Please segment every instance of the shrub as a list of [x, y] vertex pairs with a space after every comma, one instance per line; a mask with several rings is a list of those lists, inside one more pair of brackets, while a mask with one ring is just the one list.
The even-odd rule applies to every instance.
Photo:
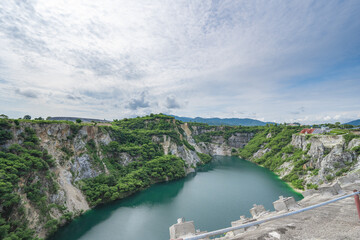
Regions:
[[347, 133], [349, 134], [346, 134], [343, 136], [345, 140], [346, 145], [348, 145], [351, 140], [355, 138], [360, 138], [360, 135], [358, 135], [351, 133]]
[[304, 188], [303, 184], [304, 180], [302, 179], [299, 179], [291, 181], [291, 184], [296, 188], [304, 190]]
[[351, 151], [353, 151], [358, 155], [360, 155], [360, 146], [357, 146], [351, 149]]
[[212, 157], [210, 155], [197, 152], [197, 154], [201, 160], [202, 164], [204, 164], [209, 163], [212, 159]]
[[325, 177], [327, 181], [332, 181], [334, 178], [334, 176], [333, 176], [329, 174], [330, 175], [328, 175]]
[[310, 183], [309, 183], [305, 186], [307, 186], [307, 189], [313, 189], [317, 190], [318, 189], [318, 185]]
[[184, 145], [189, 149], [193, 151], [195, 151], [195, 149], [192, 145], [191, 146], [189, 142], [184, 139], [183, 142]]

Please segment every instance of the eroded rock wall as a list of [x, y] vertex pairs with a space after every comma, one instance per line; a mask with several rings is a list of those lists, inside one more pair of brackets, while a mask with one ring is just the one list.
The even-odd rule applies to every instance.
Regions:
[[327, 181], [331, 181], [344, 174], [339, 172], [343, 169], [348, 168], [348, 172], [353, 172], [360, 169], [358, 162], [359, 158], [354, 151], [350, 150], [360, 145], [360, 139], [356, 138], [352, 139], [347, 145], [343, 135], [302, 135], [294, 134], [292, 137], [291, 145], [304, 151], [304, 158], [309, 156], [310, 160], [304, 167], [306, 169], [307, 167], [318, 169], [318, 174], [313, 174], [312, 172], [308, 172], [304, 177], [307, 183], [320, 184]]

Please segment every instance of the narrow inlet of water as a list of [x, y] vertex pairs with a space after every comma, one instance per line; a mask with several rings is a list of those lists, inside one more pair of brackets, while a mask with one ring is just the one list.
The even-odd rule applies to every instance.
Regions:
[[122, 200], [96, 208], [86, 213], [58, 231], [50, 240], [96, 240], [100, 239], [115, 240], [136, 240], [140, 239], [155, 240], [169, 240], [169, 227], [176, 222], [177, 218], [183, 217], [187, 220], [193, 220], [197, 229], [210, 231], [230, 226], [230, 222], [239, 219], [241, 214], [250, 217], [249, 209], [255, 204], [264, 205], [266, 209], [273, 210], [272, 202], [278, 199], [279, 195], [292, 196], [297, 200], [301, 199], [302, 195], [297, 193], [270, 171], [245, 160], [234, 157], [216, 156], [211, 163], [201, 168], [197, 172], [182, 179], [166, 183], [157, 184], [144, 191]]

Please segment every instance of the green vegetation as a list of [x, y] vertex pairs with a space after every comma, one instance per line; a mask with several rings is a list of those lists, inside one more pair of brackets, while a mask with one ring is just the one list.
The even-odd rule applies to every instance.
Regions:
[[189, 149], [193, 151], [195, 151], [195, 148], [191, 145], [190, 144], [187, 140], [184, 139], [183, 142], [184, 145]]
[[349, 144], [350, 141], [355, 138], [360, 138], [360, 135], [358, 135], [351, 133], [347, 133], [349, 134], [344, 135], [344, 137], [346, 145]]
[[[281, 165], [285, 162], [290, 162], [295, 166], [288, 175], [284, 176], [283, 180], [291, 183], [295, 188], [304, 189], [303, 182], [299, 177], [305, 174], [306, 172], [303, 167], [309, 160], [308, 158], [302, 159], [305, 152], [300, 149], [296, 149], [293, 145], [289, 145], [292, 139], [292, 135], [299, 132], [301, 128], [299, 127], [293, 127], [281, 125], [276, 126], [272, 125], [267, 127], [262, 131], [258, 132], [243, 149], [239, 149], [239, 156], [245, 158], [249, 158], [262, 147], [264, 149], [269, 149], [270, 151], [266, 153], [261, 157], [253, 161], [275, 172], [279, 170]], [[307, 151], [312, 147], [308, 144]]]
[[360, 146], [356, 146], [358, 147], [354, 147], [350, 150], [354, 151], [357, 155], [360, 155]]
[[197, 152], [197, 154], [201, 160], [201, 163], [204, 164], [209, 163], [211, 161], [212, 157], [210, 155]]
[[[19, 193], [20, 192], [19, 182], [21, 182], [24, 194], [33, 207], [39, 210], [40, 214], [40, 221], [47, 222], [53, 220], [49, 213], [50, 209], [55, 206], [50, 204], [45, 193], [56, 193], [58, 188], [57, 184], [54, 180], [54, 176], [50, 173], [49, 169], [54, 165], [54, 161], [48, 153], [39, 146], [39, 141], [33, 129], [26, 127], [19, 136], [21, 140], [22, 144], [13, 144], [7, 148], [0, 148], [0, 205], [2, 208], [0, 219], [0, 238], [8, 240], [13, 239], [34, 239], [34, 231], [27, 228], [28, 224], [26, 217], [26, 213], [22, 204], [22, 198]], [[3, 144], [13, 136], [9, 133], [12, 126], [12, 120], [2, 120], [0, 122], [1, 144]], [[52, 229], [56, 229], [57, 225], [52, 224]], [[14, 127], [18, 125], [15, 122]], [[16, 218], [13, 217], [16, 213]]]
[[318, 189], [318, 185], [310, 183], [309, 183], [305, 186], [307, 186], [307, 189], [313, 189], [317, 190]]
[[330, 134], [339, 135], [347, 134], [349, 131], [344, 129], [332, 129], [330, 132]]
[[233, 135], [237, 133], [252, 133], [254, 134], [263, 130], [264, 130], [265, 127], [259, 126], [250, 127], [242, 126], [219, 126], [221, 127], [210, 126], [206, 124], [200, 123], [195, 123], [191, 122], [193, 123], [188, 123], [190, 127], [192, 130], [192, 126], [199, 127], [204, 130], [209, 130], [197, 135], [194, 136], [194, 140], [197, 142], [210, 142], [212, 141], [212, 137], [218, 136], [222, 136], [226, 140], [227, 140]]
[[327, 181], [332, 181], [335, 177], [329, 174], [325, 177]]
[[295, 188], [304, 190], [304, 185], [303, 187], [304, 183], [304, 180], [302, 179], [299, 179], [291, 181], [291, 183]]
[[144, 163], [136, 164], [131, 164], [124, 168], [121, 174], [101, 175], [95, 178], [83, 180], [83, 185], [82, 189], [91, 205], [95, 205], [118, 199], [128, 195], [129, 194], [143, 189], [148, 187], [152, 184], [158, 182], [169, 180], [177, 179], [185, 176], [184, 168], [185, 164], [182, 159], [171, 155], [164, 156], [160, 156]]
[[[282, 126], [273, 126], [269, 127], [262, 132], [260, 132], [254, 136], [254, 137], [244, 148], [239, 150], [239, 154], [241, 157], [248, 158], [254, 154], [260, 147], [267, 148], [271, 150], [265, 154], [260, 158], [255, 160], [255, 162], [273, 171], [279, 167], [286, 161], [295, 161], [299, 160], [300, 156], [302, 155], [302, 151], [291, 146], [286, 146], [291, 142], [292, 134], [299, 132], [299, 128], [295, 127], [290, 127], [280, 125]], [[292, 157], [282, 157], [285, 155], [291, 155], [292, 153]], [[265, 138], [270, 133], [272, 138]]]
[[243, 158], [248, 159], [264, 145], [266, 144], [267, 140], [266, 136], [272, 131], [269, 129], [265, 129], [265, 130], [260, 132], [255, 135], [243, 149], [239, 149], [239, 156]]
[[338, 171], [337, 171], [335, 175], [338, 176], [342, 176], [342, 175], [350, 170], [350, 167], [347, 167], [343, 168]]
[[71, 121], [70, 128], [70, 135], [66, 138], [69, 140], [75, 139], [74, 138], [77, 134], [81, 128], [83, 126], [79, 125], [76, 125], [72, 122]]
[[[122, 198], [130, 194], [148, 187], [152, 184], [158, 182], [176, 179], [185, 176], [185, 162], [180, 158], [170, 155], [164, 155], [163, 150], [161, 145], [154, 142], [163, 140], [164, 137], [180, 145], [185, 145], [188, 149], [195, 150], [186, 140], [180, 140], [180, 122], [171, 117], [160, 114], [156, 115], [152, 114], [148, 116], [140, 118], [118, 120], [114, 120], [113, 126], [109, 127], [108, 126], [102, 127], [103, 130], [108, 131], [114, 140], [105, 146], [101, 146], [103, 152], [105, 156], [103, 160], [111, 173], [108, 175], [103, 175], [90, 179], [86, 179], [80, 182], [81, 188], [86, 195], [89, 202], [94, 206], [98, 204], [107, 202]], [[101, 162], [96, 151], [95, 142], [91, 139], [87, 144], [87, 149], [89, 154], [96, 164]], [[129, 163], [121, 162], [123, 154], [128, 154], [133, 160]]]
[[324, 148], [324, 152], [323, 155], [326, 156], [330, 153], [331, 149], [329, 148]]
[[13, 136], [10, 130], [11, 126], [11, 122], [5, 119], [0, 119], [0, 145], [5, 144], [5, 142], [11, 139], [12, 139]]
[[319, 169], [313, 169], [311, 175], [313, 176], [317, 176], [319, 172]]
[[304, 136], [306, 137], [305, 138], [306, 140], [310, 140], [313, 136], [314, 135], [308, 134]]

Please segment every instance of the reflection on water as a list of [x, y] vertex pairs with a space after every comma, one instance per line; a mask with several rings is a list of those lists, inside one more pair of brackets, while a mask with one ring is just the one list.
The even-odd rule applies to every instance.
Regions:
[[189, 220], [194, 220], [196, 228], [208, 231], [230, 226], [231, 221], [238, 219], [240, 215], [250, 216], [249, 211], [253, 203], [262, 204], [268, 209], [272, 209], [272, 202], [276, 200], [279, 195], [290, 196], [300, 199], [301, 195], [296, 193], [269, 171], [254, 164], [235, 157], [216, 156], [211, 163], [199, 169], [197, 173], [192, 174], [183, 179], [166, 183], [157, 184], [146, 190], [124, 199], [93, 209], [63, 228], [53, 236], [52, 240], [98, 239], [131, 240], [141, 239], [156, 240], [169, 239], [168, 228], [180, 217], [184, 217]]

